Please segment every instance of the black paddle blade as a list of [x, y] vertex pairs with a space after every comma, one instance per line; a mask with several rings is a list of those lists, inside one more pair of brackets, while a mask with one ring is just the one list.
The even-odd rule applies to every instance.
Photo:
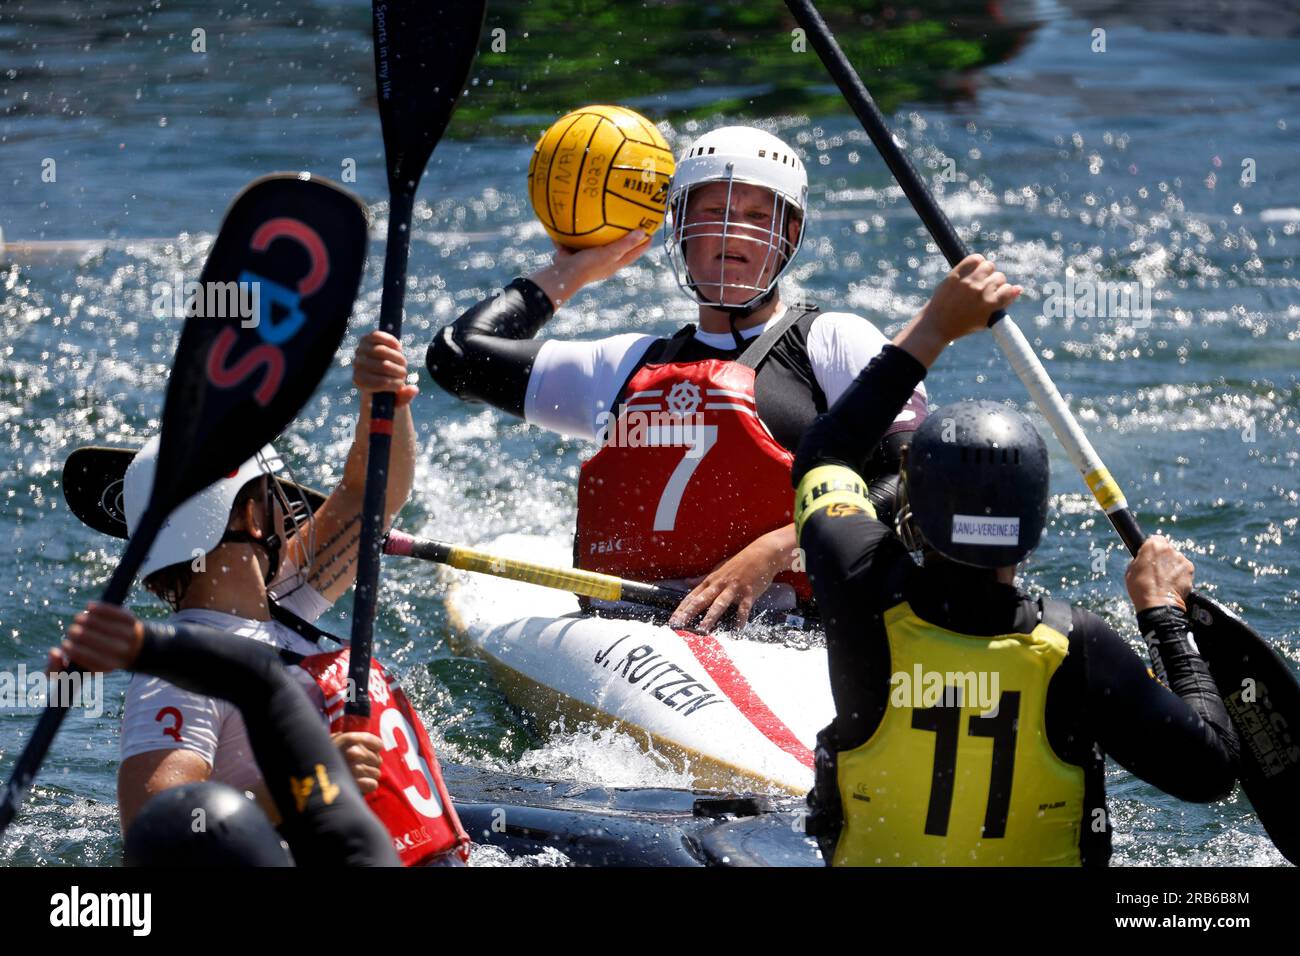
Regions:
[[[100, 446], [86, 446], [74, 450], [65, 462], [62, 474], [63, 494], [70, 511], [87, 526], [103, 534], [123, 539], [128, 537], [123, 500], [123, 485], [126, 470], [136, 454], [137, 449]], [[300, 494], [313, 514], [325, 502], [325, 495], [316, 489], [282, 478], [276, 478], [286, 488], [289, 501], [295, 501]]]
[[1188, 601], [1194, 637], [1237, 729], [1241, 744], [1239, 779], [1267, 833], [1282, 854], [1293, 863], [1300, 864], [1300, 727], [1295, 721], [1300, 712], [1300, 685], [1290, 665], [1241, 618], [1206, 595], [1193, 592]]
[[[201, 302], [184, 321], [167, 389], [154, 484], [144, 514], [101, 598], [120, 605], [169, 511], [190, 496], [235, 469], [277, 435], [298, 412], [325, 374], [343, 337], [364, 266], [367, 232], [366, 211], [359, 201], [335, 185], [303, 176], [279, 175], [255, 181], [238, 196], [227, 213], [200, 278]], [[14, 818], [68, 710], [64, 706], [47, 706], [0, 795], [0, 834]], [[256, 305], [247, 317], [241, 314], [243, 305]]]
[[447, 125], [468, 78], [485, 18], [486, 0], [430, 3], [425, 0], [372, 0], [376, 79], [381, 123], [391, 186], [412, 193]]
[[242, 191], [229, 210], [200, 278], [205, 293], [220, 283], [246, 283], [259, 306], [255, 318], [190, 315], [182, 331], [164, 404], [157, 474], [149, 509], [172, 508], [222, 476], [232, 472], [290, 423], [322, 380], [343, 337], [364, 267], [367, 236], [367, 212], [356, 198], [328, 181], [291, 175], [277, 175], [258, 180]]

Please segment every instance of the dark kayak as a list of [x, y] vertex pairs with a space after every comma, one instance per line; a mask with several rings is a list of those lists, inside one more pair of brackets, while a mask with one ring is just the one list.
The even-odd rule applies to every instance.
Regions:
[[649, 788], [610, 788], [490, 772], [445, 763], [442, 770], [461, 822], [473, 842], [495, 846], [514, 856], [535, 854], [552, 847], [580, 866], [823, 866], [816, 841], [803, 833], [804, 802], [797, 798], [720, 794], [716, 792]]

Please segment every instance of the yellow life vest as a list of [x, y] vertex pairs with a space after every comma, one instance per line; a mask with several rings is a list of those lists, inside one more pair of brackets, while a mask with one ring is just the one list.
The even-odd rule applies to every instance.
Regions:
[[1066, 763], [1049, 747], [1045, 724], [1045, 705], [1050, 679], [1069, 651], [1066, 635], [1041, 622], [1031, 633], [972, 637], [924, 622], [905, 601], [884, 614], [893, 671], [889, 704], [879, 727], [863, 745], [836, 755], [842, 825], [832, 859], [832, 865], [891, 866], [1080, 866], [1079, 840], [1084, 797], [1084, 768]]

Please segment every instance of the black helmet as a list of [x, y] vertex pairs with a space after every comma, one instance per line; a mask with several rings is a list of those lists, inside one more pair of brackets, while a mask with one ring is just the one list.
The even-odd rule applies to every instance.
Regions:
[[186, 784], [166, 790], [150, 799], [132, 823], [125, 840], [125, 862], [127, 866], [198, 867], [275, 867], [292, 866], [293, 862], [279, 835], [258, 805], [228, 785], [212, 782]]
[[913, 437], [901, 470], [904, 503], [900, 502], [900, 522], [909, 522], [928, 546], [953, 561], [982, 568], [994, 568], [1018, 564], [1038, 545], [1046, 520], [1050, 471], [1046, 443], [1024, 415], [1007, 406], [987, 401], [971, 401], [947, 406], [931, 413]]

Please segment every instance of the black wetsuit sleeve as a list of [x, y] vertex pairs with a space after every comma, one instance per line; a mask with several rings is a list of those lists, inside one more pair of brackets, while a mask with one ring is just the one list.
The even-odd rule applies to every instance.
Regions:
[[529, 379], [534, 363], [543, 343], [533, 340], [537, 333], [553, 315], [554, 307], [546, 293], [529, 279], [521, 277], [508, 284], [501, 293], [474, 306], [452, 323], [437, 332], [426, 353], [426, 366], [435, 382], [448, 392], [464, 400], [484, 402], [510, 414], [523, 417]]
[[858, 375], [846, 391], [808, 430], [801, 442], [794, 462], [792, 479], [796, 489], [808, 471], [820, 465], [831, 464], [843, 465], [862, 475], [872, 475], [871, 461], [878, 453], [887, 431], [926, 373], [925, 366], [904, 350], [887, 344]]
[[[888, 344], [857, 376], [846, 392], [808, 429], [798, 448], [793, 468], [799, 543], [825, 628], [833, 697], [836, 704], [836, 734], [842, 746], [854, 746], [879, 724], [887, 694], [889, 665], [887, 641], [864, 638], [864, 631], [875, 633], [879, 624], [879, 610], [896, 604], [898, 590], [916, 565], [887, 525], [872, 515], [865, 504], [879, 505], [879, 473], [870, 484], [859, 478], [861, 490], [851, 490], [855, 478], [842, 473], [827, 479], [834, 488], [803, 488], [805, 478], [815, 469], [827, 466], [846, 468], [855, 476], [870, 475], [872, 459], [879, 455], [884, 436], [925, 375], [925, 366], [903, 350]], [[814, 500], [820, 495], [839, 498], [836, 506], [817, 507]], [[814, 475], [809, 484], [822, 484]]]
[[901, 588], [914, 562], [889, 527], [860, 509], [820, 509], [807, 517], [798, 541], [805, 554], [806, 566], [825, 630], [832, 696], [836, 706], [835, 729], [839, 747], [848, 750], [864, 742], [881, 722], [888, 699], [890, 660], [888, 643], [884, 636], [881, 610], [899, 602], [902, 594], [889, 592]]
[[1139, 629], [1148, 646], [1157, 677], [1164, 683], [1199, 716], [1206, 726], [1207, 743], [1221, 744], [1235, 768], [1240, 754], [1240, 740], [1207, 663], [1193, 645], [1189, 632], [1189, 623], [1184, 611], [1171, 605], [1143, 610], [1137, 616]]
[[911, 442], [912, 430], [888, 434], [881, 441], [862, 474], [868, 483], [868, 496], [876, 512], [877, 518], [892, 528], [898, 505], [902, 448]]
[[1159, 608], [1139, 614], [1139, 624], [1150, 643], [1155, 644], [1169, 679], [1169, 687], [1152, 678], [1140, 659], [1110, 626], [1089, 612], [1075, 608], [1071, 655], [1079, 648], [1085, 671], [1085, 697], [1082, 708], [1090, 734], [1113, 759], [1142, 779], [1181, 799], [1206, 803], [1226, 796], [1235, 782], [1238, 739], [1205, 664], [1188, 642], [1185, 617], [1175, 608]]
[[227, 700], [240, 709], [257, 763], [282, 819], [280, 828], [299, 866], [401, 866], [388, 833], [364, 801], [341, 754], [331, 740], [320, 715], [272, 648], [199, 625], [146, 623], [143, 645], [133, 669], [168, 681], [186, 690]]

